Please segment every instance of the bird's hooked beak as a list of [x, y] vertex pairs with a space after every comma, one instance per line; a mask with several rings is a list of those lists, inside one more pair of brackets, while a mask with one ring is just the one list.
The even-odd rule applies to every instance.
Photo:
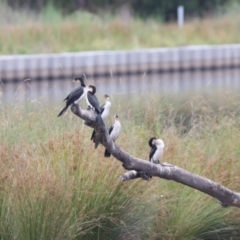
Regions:
[[78, 78], [75, 78], [71, 81], [73, 82], [77, 82], [78, 80]]

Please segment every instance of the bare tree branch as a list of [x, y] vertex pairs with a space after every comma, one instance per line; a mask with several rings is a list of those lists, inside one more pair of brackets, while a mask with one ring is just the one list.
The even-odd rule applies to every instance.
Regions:
[[76, 115], [84, 120], [86, 125], [91, 127], [95, 129], [96, 133], [94, 141], [96, 143], [101, 143], [117, 160], [121, 161], [124, 168], [129, 171], [124, 174], [121, 178], [122, 181], [133, 180], [131, 179], [141, 178], [148, 181], [151, 176], [159, 177], [168, 180], [173, 180], [175, 181], [193, 188], [205, 193], [219, 200], [220, 203], [223, 207], [230, 206], [240, 207], [240, 194], [229, 189], [219, 184], [208, 179], [195, 174], [189, 172], [181, 168], [166, 163], [162, 164], [154, 164], [148, 161], [137, 158], [132, 156], [123, 150], [114, 143], [110, 138], [106, 127], [100, 115], [96, 115], [93, 110], [84, 110], [74, 103], [71, 108], [72, 112]]

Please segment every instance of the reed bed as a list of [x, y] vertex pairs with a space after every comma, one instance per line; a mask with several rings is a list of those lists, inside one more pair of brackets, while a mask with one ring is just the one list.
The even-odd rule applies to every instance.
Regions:
[[[40, 102], [27, 102], [24, 106], [17, 103], [1, 106], [0, 123], [1, 136], [0, 157], [0, 239], [162, 239], [239, 239], [239, 211], [235, 208], [222, 208], [215, 199], [195, 190], [171, 181], [154, 178], [147, 182], [139, 179], [124, 183], [120, 182], [120, 175], [125, 172], [120, 163], [114, 158], [107, 159], [103, 157], [104, 150], [101, 145], [96, 151], [90, 139], [92, 130], [86, 127], [81, 120], [69, 111], [60, 118], [56, 117], [60, 107]], [[149, 149], [147, 142], [151, 136], [157, 136], [165, 141], [166, 146], [163, 160], [213, 180], [236, 191], [240, 188], [239, 177], [240, 164], [239, 160], [240, 154], [239, 148], [240, 120], [238, 105], [238, 97], [226, 96], [218, 103], [205, 99], [200, 96], [183, 103], [176, 103], [149, 93], [150, 101], [144, 101], [141, 95], [127, 102], [120, 96], [115, 98], [112, 113], [119, 112], [123, 128], [121, 135], [117, 142], [122, 148], [133, 155], [147, 160]], [[109, 117], [108, 124], [113, 120]], [[129, 111], [125, 111], [127, 105]]]

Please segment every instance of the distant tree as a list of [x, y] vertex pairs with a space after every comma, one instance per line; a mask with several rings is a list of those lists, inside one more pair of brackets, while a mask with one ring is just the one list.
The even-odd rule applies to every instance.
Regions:
[[16, 8], [26, 8], [33, 9], [37, 11], [41, 11], [45, 6], [50, 3], [65, 14], [82, 9], [87, 11], [96, 12], [100, 10], [113, 10], [118, 8], [122, 5], [126, 3], [134, 10], [135, 14], [145, 18], [153, 16], [154, 17], [161, 17], [164, 21], [168, 21], [176, 19], [176, 10], [179, 5], [183, 5], [185, 9], [186, 16], [202, 16], [205, 14], [216, 11], [218, 6], [223, 6], [227, 3], [234, 2], [240, 2], [240, 0], [178, 0], [163, 0], [159, 1], [153, 0], [93, 0], [67, 0], [69, 1], [63, 0], [0, 0], [1, 1], [6, 1], [11, 7]]
[[203, 14], [208, 13], [215, 10], [219, 6], [221, 6], [231, 1], [232, 0], [190, 0], [192, 1], [186, 0], [163, 0], [159, 1], [153, 0], [132, 0], [132, 6], [136, 13], [143, 17], [155, 16], [159, 16], [160, 17], [164, 20], [166, 21], [173, 20], [177, 18], [177, 8], [180, 4], [184, 6], [186, 15], [189, 16], [197, 15], [198, 16], [203, 16]]

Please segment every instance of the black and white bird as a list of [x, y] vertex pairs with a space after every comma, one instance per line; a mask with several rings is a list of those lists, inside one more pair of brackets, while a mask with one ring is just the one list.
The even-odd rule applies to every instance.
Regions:
[[101, 107], [101, 116], [104, 121], [108, 116], [110, 112], [111, 105], [110, 98], [107, 94], [104, 95], [105, 101], [105, 105], [104, 103]]
[[81, 86], [72, 91], [63, 101], [66, 101], [66, 105], [65, 106], [60, 112], [58, 115], [58, 117], [62, 115], [67, 109], [71, 104], [80, 102], [82, 99], [86, 97], [87, 91], [88, 88], [86, 86], [82, 77], [78, 77], [80, 78], [75, 78], [75, 81], [80, 81], [81, 85]]
[[151, 137], [149, 141], [149, 145], [151, 148], [149, 155], [149, 161], [156, 164], [161, 164], [160, 160], [163, 154], [163, 150], [165, 146], [163, 140], [159, 139], [155, 138], [157, 137]]
[[87, 100], [88, 106], [89, 106], [93, 109], [94, 109], [97, 114], [100, 114], [101, 112], [101, 110], [99, 102], [96, 96], [95, 95], [96, 91], [96, 87], [92, 85], [89, 85], [88, 88], [86, 98], [86, 102]]
[[[111, 105], [110, 98], [109, 96], [105, 94], [104, 96], [105, 100], [105, 105], [104, 103], [101, 107], [101, 116], [104, 121], [108, 116], [110, 111]], [[95, 130], [94, 130], [91, 137], [91, 140], [93, 140], [95, 136]], [[95, 148], [97, 148], [97, 145], [99, 144], [95, 145]]]
[[[111, 139], [115, 142], [119, 136], [120, 134], [121, 128], [121, 124], [118, 118], [119, 117], [116, 113], [116, 115], [114, 115], [115, 119], [115, 121], [113, 125], [109, 128], [109, 135]], [[110, 154], [106, 148], [105, 151], [104, 155], [105, 157], [109, 157], [111, 156], [111, 152]]]

